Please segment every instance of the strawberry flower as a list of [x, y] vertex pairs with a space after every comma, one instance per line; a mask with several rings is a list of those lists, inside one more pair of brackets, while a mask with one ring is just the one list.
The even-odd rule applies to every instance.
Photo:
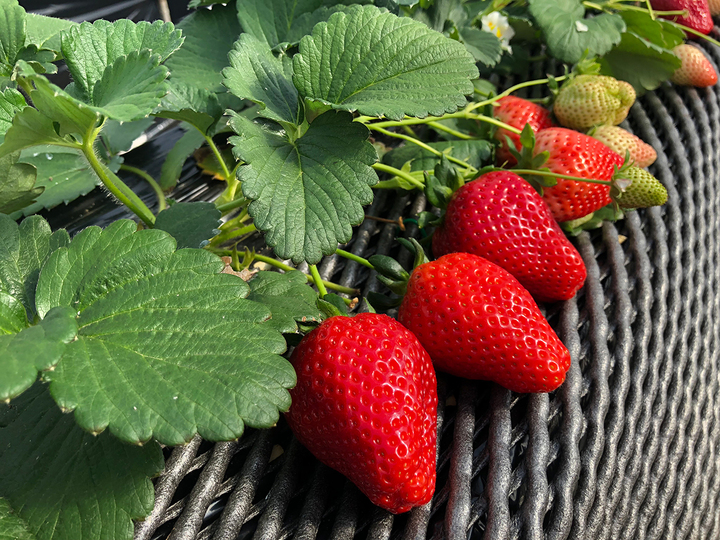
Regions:
[[514, 30], [510, 25], [507, 17], [498, 11], [495, 11], [481, 17], [482, 26], [482, 30], [493, 34], [500, 39], [502, 48], [512, 54], [512, 49], [509, 42], [515, 34]]

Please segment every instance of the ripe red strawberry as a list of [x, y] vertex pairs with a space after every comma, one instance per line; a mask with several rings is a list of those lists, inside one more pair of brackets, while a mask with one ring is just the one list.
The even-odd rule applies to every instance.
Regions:
[[[614, 167], [619, 167], [623, 164], [624, 158], [597, 140], [585, 134], [569, 129], [552, 127], [542, 130], [536, 135], [535, 155], [548, 151], [550, 156], [543, 166], [549, 168], [551, 172], [595, 180], [610, 181], [614, 173]], [[609, 185], [588, 183], [574, 180], [558, 179], [557, 185], [543, 188], [543, 199], [547, 202], [556, 221], [560, 222], [578, 219], [605, 206], [611, 202]]]
[[708, 0], [651, 0], [650, 3], [654, 10], [663, 11], [681, 11], [685, 10], [689, 13], [685, 16], [672, 15], [662, 17], [668, 19], [693, 29], [703, 34], [709, 34], [712, 30], [714, 25], [708, 4]]
[[679, 85], [701, 87], [705, 87], [714, 86], [718, 80], [718, 76], [716, 70], [700, 49], [690, 44], [682, 44], [677, 46], [673, 49], [673, 53], [680, 58], [682, 65], [672, 74], [671, 81]]
[[636, 98], [635, 89], [628, 83], [608, 76], [592, 75], [580, 75], [571, 79], [562, 86], [553, 106], [553, 111], [558, 121], [562, 126], [579, 130], [585, 130], [597, 125], [617, 125], [625, 119]]
[[617, 126], [599, 126], [593, 131], [589, 132], [589, 135], [598, 140], [620, 155], [625, 156], [626, 152], [629, 152], [631, 161], [638, 167], [644, 168], [654, 163], [657, 158], [657, 154], [654, 148], [635, 135]]
[[[534, 132], [555, 125], [551, 117], [550, 111], [541, 105], [513, 96], [507, 96], [498, 100], [493, 112], [495, 118], [520, 130], [524, 128], [529, 123]], [[510, 138], [519, 152], [521, 147], [519, 135], [502, 128], [495, 132], [494, 137], [501, 142], [501, 146], [497, 149], [496, 162], [501, 165], [507, 163], [510, 167], [518, 162], [508, 149], [506, 137]]]
[[582, 259], [554, 219], [547, 205], [536, 191], [521, 177], [511, 171], [499, 171], [485, 174], [457, 190], [448, 204], [443, 222], [433, 234], [433, 252], [435, 256], [456, 252], [465, 252], [483, 257], [508, 271], [539, 301], [556, 301], [571, 299], [586, 280], [586, 269]]
[[453, 253], [419, 266], [412, 272], [398, 315], [398, 320], [413, 332], [429, 353], [437, 369], [466, 378], [490, 380], [516, 392], [548, 392], [554, 390], [563, 382], [570, 365], [570, 354], [543, 316], [530, 294], [505, 270], [481, 257], [465, 253]]
[[292, 404], [286, 417], [295, 435], [320, 461], [344, 474], [377, 505], [394, 513], [405, 512], [430, 500], [434, 491], [436, 476], [435, 466], [437, 410], [437, 383], [430, 357], [414, 335], [394, 319], [384, 315], [365, 313], [351, 318], [338, 316], [327, 319], [301, 341], [290, 357], [299, 381], [291, 392]]

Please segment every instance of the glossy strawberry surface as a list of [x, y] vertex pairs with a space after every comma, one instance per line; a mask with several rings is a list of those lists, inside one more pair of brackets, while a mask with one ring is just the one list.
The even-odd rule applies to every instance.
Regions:
[[437, 369], [465, 378], [491, 380], [515, 392], [548, 392], [557, 388], [564, 380], [570, 365], [570, 355], [542, 314], [529, 292], [507, 271], [481, 257], [465, 253], [453, 253], [417, 267], [412, 273], [397, 319], [414, 333], [429, 353]]
[[649, 166], [657, 160], [657, 153], [653, 147], [643, 141], [637, 136], [618, 126], [600, 126], [588, 134], [598, 140], [623, 157], [628, 151], [631, 161], [635, 166], [643, 168]]
[[[493, 112], [495, 118], [520, 130], [524, 128], [526, 124], [530, 125], [534, 132], [553, 126], [554, 124], [549, 110], [542, 106], [524, 99], [513, 96], [507, 96], [498, 100]], [[505, 163], [511, 166], [518, 162], [508, 150], [506, 137], [510, 138], [519, 152], [521, 146], [519, 135], [505, 129], [501, 128], [496, 131], [494, 136], [501, 144], [496, 153], [496, 162], [501, 165]]]
[[498, 171], [485, 174], [457, 190], [448, 205], [443, 222], [433, 235], [433, 252], [435, 256], [456, 252], [470, 253], [483, 257], [508, 271], [539, 301], [556, 301], [571, 299], [586, 280], [586, 269], [582, 258], [555, 221], [547, 205], [535, 190], [521, 177], [510, 171]]
[[681, 44], [673, 49], [673, 53], [680, 58], [682, 64], [673, 74], [671, 78], [672, 82], [679, 85], [701, 87], [714, 86], [718, 80], [717, 72], [711, 63], [701, 50], [696, 46], [688, 44]]
[[[624, 158], [599, 141], [589, 136], [570, 129], [553, 127], [540, 131], [536, 136], [535, 155], [548, 151], [549, 157], [543, 167], [549, 168], [551, 172], [583, 178], [605, 181], [611, 181], [616, 167], [622, 166]], [[611, 202], [609, 185], [562, 179], [558, 179], [557, 185], [543, 188], [543, 198], [549, 206], [555, 219], [560, 222], [578, 219], [605, 206]]]
[[295, 435], [320, 461], [344, 474], [377, 505], [394, 513], [405, 512], [430, 500], [434, 491], [437, 417], [437, 386], [435, 373], [429, 356], [416, 337], [397, 321], [385, 315], [366, 313], [351, 317], [331, 317], [306, 336], [292, 353], [291, 360], [297, 374], [297, 386], [291, 391], [292, 405], [286, 417]]
[[663, 16], [665, 18], [686, 26], [704, 34], [709, 34], [713, 28], [713, 20], [707, 0], [650, 0], [650, 3], [654, 10], [663, 11], [687, 11], [687, 14], [682, 16], [675, 15]]

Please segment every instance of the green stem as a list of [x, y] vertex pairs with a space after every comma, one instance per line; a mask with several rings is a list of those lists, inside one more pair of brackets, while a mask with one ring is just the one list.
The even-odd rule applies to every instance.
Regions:
[[378, 162], [372, 165], [373, 168], [378, 171], [385, 172], [404, 179], [416, 187], [420, 189], [424, 189], [424, 184], [420, 182], [414, 178], [410, 175], [394, 167]]
[[32, 85], [28, 80], [23, 77], [18, 77], [17, 82], [17, 83], [28, 96], [33, 89]]
[[[413, 137], [397, 133], [391, 132], [382, 128], [373, 127], [372, 125], [368, 125], [369, 128], [375, 130], [388, 136], [398, 138], [416, 145], [437, 156], [442, 156], [444, 153], [431, 147], [425, 143]], [[471, 169], [474, 171], [478, 171], [474, 167], [450, 155], [446, 155], [448, 160], [467, 169]]]
[[203, 136], [211, 149], [217, 160], [221, 168], [226, 181], [230, 180], [231, 176], [230, 172], [219, 150], [211, 137], [203, 133]]
[[646, 8], [632, 5], [627, 5], [620, 2], [608, 2], [604, 5], [599, 4], [589, 1], [583, 1], [583, 6], [600, 11], [606, 12], [613, 9], [620, 11], [634, 11], [646, 13], [650, 13], [653, 19], [655, 15], [687, 15], [687, 10], [659, 11], [652, 11]]
[[[547, 78], [545, 79], [541, 79], [523, 82], [515, 85], [507, 89], [496, 96], [484, 101], [472, 104], [465, 109], [469, 112], [476, 109], [493, 103], [521, 89], [525, 88], [549, 83], [551, 79]], [[562, 81], [568, 77], [564, 75], [554, 78], [555, 81]]]
[[247, 212], [247, 208], [245, 208], [235, 217], [229, 220], [220, 226], [220, 230], [225, 231], [234, 228], [240, 227], [249, 217]]
[[720, 42], [698, 31], [681, 24], [675, 22], [673, 23], [683, 30], [687, 32], [695, 35], [705, 40], [718, 46], [720, 46]]
[[437, 122], [429, 122], [428, 126], [432, 127], [438, 130], [443, 131], [456, 137], [457, 138], [467, 140], [473, 139], [473, 137], [466, 134], [453, 129], [446, 126]]
[[369, 268], [374, 271], [375, 267], [366, 259], [347, 251], [340, 249], [336, 249], [336, 254], [343, 257], [358, 263]]
[[151, 186], [155, 193], [158, 200], [158, 212], [165, 210], [167, 206], [165, 195], [158, 183], [145, 171], [130, 165], [122, 164], [119, 168], [134, 174], [144, 179]]
[[252, 232], [256, 231], [256, 226], [252, 223], [244, 227], [238, 229], [228, 230], [222, 232], [213, 238], [210, 243], [211, 246], [218, 246], [224, 243], [236, 238], [240, 238]]
[[316, 265], [309, 265], [309, 268], [314, 281], [318, 289], [320, 298], [322, 298], [328, 294], [318, 270]]
[[84, 138], [82, 148], [83, 153], [94, 171], [108, 190], [121, 202], [140, 218], [147, 226], [152, 228], [155, 222], [155, 217], [139, 197], [123, 182], [103, 164], [98, 159], [94, 150], [94, 142], [100, 132], [102, 126], [95, 128], [90, 128]]
[[[254, 254], [253, 259], [270, 265], [286, 272], [298, 270], [275, 259], [258, 254]], [[326, 288], [342, 293], [347, 294], [352, 296], [356, 296], [360, 294], [360, 290], [342, 286], [326, 280], [322, 280], [322, 282]], [[232, 256], [233, 251], [231, 250], [211, 249], [211, 251], [221, 256], [223, 255]], [[316, 282], [311, 275], [303, 274], [306, 276], [308, 283], [314, 284]]]
[[233, 200], [224, 204], [216, 205], [216, 207], [223, 215], [235, 209], [243, 206], [247, 204], [249, 200], [242, 198], [238, 198], [240, 199]]
[[[548, 171], [541, 171], [530, 169], [509, 169], [513, 173], [520, 175], [526, 174], [527, 175], [542, 176], [546, 177], [559, 178], [581, 182], [607, 185], [611, 185], [613, 182], [599, 180], [582, 178]], [[507, 171], [508, 169], [495, 168], [496, 171]]]
[[501, 128], [519, 135], [523, 132], [522, 131], [510, 125], [491, 117], [483, 115], [468, 115], [468, 118], [474, 119], [483, 122], [491, 124]]

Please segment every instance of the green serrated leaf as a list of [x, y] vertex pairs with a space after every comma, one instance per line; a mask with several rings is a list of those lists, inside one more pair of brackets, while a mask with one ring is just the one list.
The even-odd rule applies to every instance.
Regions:
[[[492, 144], [485, 140], [454, 140], [431, 143], [427, 143], [431, 147], [445, 154], [450, 148], [450, 155], [467, 163], [478, 169], [489, 160], [492, 154]], [[411, 162], [411, 171], [432, 170], [440, 160], [438, 156], [418, 146], [410, 144], [394, 149], [383, 156], [383, 162], [396, 168], [401, 168], [405, 162]]]
[[483, 31], [473, 27], [464, 27], [459, 30], [459, 36], [467, 49], [476, 61], [490, 67], [496, 65], [500, 60], [503, 54], [501, 41], [492, 33]]
[[627, 26], [627, 32], [631, 32], [659, 47], [670, 50], [685, 41], [686, 37], [684, 32], [670, 21], [658, 18], [653, 19], [648, 12], [630, 11], [624, 11], [620, 13]]
[[[121, 19], [111, 23], [104, 20], [98, 20], [93, 23], [85, 22], [62, 33], [62, 52], [80, 95], [84, 101], [99, 105], [95, 92], [95, 85], [102, 80], [108, 81], [106, 69], [132, 53], [137, 55], [143, 51], [148, 51], [143, 57], [155, 67], [166, 59], [183, 44], [181, 31], [175, 29], [173, 24], [160, 21], [135, 23], [127, 19]], [[149, 61], [150, 55], [158, 57], [157, 61]]]
[[168, 94], [164, 96], [160, 105], [153, 115], [158, 117], [174, 119], [190, 124], [203, 133], [207, 133], [223, 114], [223, 108], [220, 104], [216, 94], [194, 86], [190, 86], [180, 83], [174, 84], [171, 79]]
[[377, 175], [370, 166], [377, 160], [376, 151], [367, 140], [368, 129], [353, 121], [348, 113], [328, 112], [316, 118], [305, 134], [294, 142], [237, 114], [231, 118], [231, 126], [239, 136], [230, 138], [236, 157], [249, 164], [239, 169], [238, 176], [243, 182], [242, 187], [244, 195], [252, 201], [249, 210], [258, 228], [266, 233], [265, 240], [281, 258], [289, 258], [298, 263], [304, 260], [311, 264], [317, 263], [323, 256], [333, 253], [339, 243], [346, 243], [352, 236], [352, 226], [361, 223], [364, 218], [363, 205], [371, 203], [373, 195], [370, 186], [377, 182]]
[[174, 204], [165, 210], [159, 213], [155, 224], [155, 228], [169, 233], [175, 238], [178, 248], [200, 248], [207, 244], [210, 239], [217, 234], [220, 223], [221, 213], [212, 202], [199, 202], [185, 203], [181, 202]]
[[10, 295], [21, 302], [27, 313], [28, 320], [33, 320], [36, 312], [35, 305], [35, 293], [38, 276], [41, 268], [51, 253], [57, 249], [69, 244], [69, 237], [66, 231], [62, 230], [52, 233], [49, 226], [45, 220], [39, 217], [32, 217], [25, 219], [19, 226], [13, 219], [0, 213], [0, 290]]
[[170, 69], [172, 84], [176, 86], [182, 85], [204, 89], [209, 92], [225, 92], [222, 82], [222, 71], [228, 64], [228, 54], [241, 31], [234, 1], [226, 5], [215, 5], [212, 10], [203, 9], [193, 12], [182, 20], [177, 27], [186, 37], [182, 47], [168, 59], [165, 65]]
[[224, 85], [237, 97], [250, 100], [261, 106], [260, 116], [281, 122], [299, 125], [301, 111], [298, 99], [298, 93], [290, 78], [286, 77], [281, 62], [273, 56], [268, 46], [262, 43], [250, 34], [242, 34], [229, 54], [231, 67], [223, 69]]
[[268, 307], [272, 314], [271, 318], [266, 324], [272, 325], [277, 331], [284, 333], [294, 333], [299, 330], [296, 321], [301, 323], [318, 322], [322, 321], [322, 315], [317, 307], [317, 293], [308, 285], [306, 275], [298, 271], [291, 271], [284, 274], [268, 271], [261, 271], [249, 283], [251, 291], [247, 299], [263, 304]]
[[0, 291], [0, 339], [2, 339], [2, 335], [9, 334], [16, 334], [29, 326], [29, 322], [27, 318], [27, 314], [25, 308], [19, 300], [9, 294]]
[[585, 8], [581, 0], [529, 0], [529, 10], [535, 21], [542, 31], [550, 54], [561, 61], [571, 64], [578, 63], [587, 49], [589, 56], [602, 56], [620, 42], [622, 33], [627, 29], [621, 15], [604, 13], [591, 18], [585, 18]]
[[[32, 131], [46, 134], [46, 139], [53, 135], [60, 140], [59, 144], [75, 143], [77, 139], [67, 136], [73, 134], [80, 136], [84, 135], [98, 123], [101, 113], [90, 106], [76, 99], [64, 90], [53, 84], [43, 77], [35, 77], [35, 88], [30, 95], [33, 103], [47, 120], [32, 119], [40, 126]], [[33, 136], [31, 132], [24, 135], [22, 148], [39, 144], [58, 144], [57, 140], [36, 140], [32, 144]], [[57, 123], [57, 132], [53, 123]], [[47, 128], [49, 120], [51, 128]], [[28, 113], [28, 109], [25, 109], [24, 113]]]
[[245, 33], [249, 34], [272, 49], [284, 44], [297, 44], [303, 36], [310, 34], [314, 26], [318, 23], [326, 20], [334, 13], [340, 11], [347, 11], [347, 4], [356, 4], [367, 3], [362, 1], [344, 0], [338, 2], [334, 0], [243, 0], [237, 3], [238, 18]]
[[0, 498], [0, 540], [37, 540], [29, 530], [26, 523], [15, 513], [7, 500]]
[[33, 203], [43, 191], [42, 187], [36, 186], [36, 171], [34, 167], [21, 163], [17, 163], [20, 157], [20, 152], [15, 152], [0, 158], [0, 213], [10, 214], [24, 208]]
[[24, 9], [20, 6], [16, 0], [0, 0], [0, 75], [9, 76], [15, 63], [18, 53], [23, 47], [25, 43], [26, 24], [25, 20], [26, 14]]
[[682, 63], [671, 51], [658, 46], [636, 34], [631, 32], [627, 32], [623, 34], [621, 43], [599, 60], [601, 65], [602, 73], [629, 82], [635, 89], [638, 95], [657, 88], [664, 81], [669, 79]]
[[52, 308], [39, 324], [26, 328], [15, 334], [0, 335], [0, 371], [4, 374], [0, 381], [0, 402], [14, 398], [32, 386], [37, 378], [38, 372], [52, 368], [60, 359], [66, 345], [76, 337], [77, 329], [74, 310], [68, 306]]
[[384, 116], [398, 121], [405, 115], [422, 117], [453, 112], [466, 103], [465, 95], [473, 93], [472, 79], [479, 77], [473, 58], [461, 44], [429, 29], [421, 23], [384, 12], [373, 6], [354, 7], [349, 13], [336, 13], [325, 23], [318, 24], [311, 35], [301, 39], [299, 51], [293, 58], [294, 82], [301, 96], [310, 100], [317, 100], [339, 110], [356, 111], [368, 116]]
[[71, 143], [68, 139], [57, 134], [52, 120], [37, 110], [31, 107], [27, 107], [16, 115], [3, 143], [0, 147], [0, 159], [15, 153], [20, 150], [33, 146], [43, 144], [70, 145]]
[[[45, 209], [50, 209], [63, 203], [67, 204], [79, 197], [87, 194], [100, 184], [100, 180], [80, 151], [56, 146], [39, 146], [29, 148], [23, 151], [19, 162], [31, 165], [37, 170], [37, 179], [34, 186], [44, 190], [36, 199], [35, 203], [29, 205], [23, 209], [24, 215], [30, 215]], [[106, 165], [113, 172], [117, 172], [122, 158], [115, 158]]]
[[16, 113], [22, 110], [26, 107], [26, 103], [22, 94], [16, 90], [11, 88], [7, 88], [2, 92], [0, 92], [0, 144], [3, 141], [5, 134], [12, 124], [12, 121]]
[[56, 369], [43, 375], [51, 384], [52, 395], [62, 408], [75, 411], [75, 419], [86, 431], [99, 432], [107, 427], [122, 440], [137, 443], [154, 437], [163, 444], [182, 444], [198, 433], [209, 440], [232, 440], [243, 434], [244, 426], [269, 427], [278, 421], [279, 412], [290, 407], [289, 389], [296, 383], [292, 366], [279, 355], [286, 349], [282, 335], [263, 323], [271, 314], [265, 307], [244, 298], [250, 289], [239, 277], [221, 273], [223, 262], [205, 250], [185, 249], [175, 251], [175, 240], [162, 230], [136, 230], [136, 223], [121, 219], [104, 230], [92, 226], [78, 234], [67, 247], [52, 254], [41, 271], [35, 301], [41, 316], [54, 306], [71, 305], [78, 313], [78, 338], [68, 345]]
[[46, 16], [33, 13], [26, 13], [26, 45], [34, 45], [39, 49], [44, 49], [54, 51], [59, 53], [61, 49], [61, 44], [60, 33], [78, 25], [78, 23], [69, 20]]
[[164, 462], [160, 446], [154, 442], [141, 447], [126, 445], [107, 434], [95, 436], [85, 432], [76, 425], [71, 415], [65, 415], [57, 408], [43, 385], [37, 384], [9, 405], [0, 409], [0, 496], [4, 497], [37, 540], [131, 540], [133, 536], [133, 519], [140, 519], [150, 514], [154, 501], [154, 490], [150, 478], [162, 470]]
[[105, 70], [101, 79], [94, 85], [91, 102], [97, 111], [110, 118], [120, 121], [132, 121], [146, 117], [155, 110], [168, 90], [167, 86], [164, 82], [168, 73], [166, 68], [157, 64], [159, 57], [148, 51], [134, 51], [118, 59]]
[[180, 138], [167, 155], [162, 167], [159, 183], [162, 189], [167, 191], [175, 186], [180, 176], [185, 162], [193, 153], [197, 149], [206, 141], [201, 133], [192, 127]]

